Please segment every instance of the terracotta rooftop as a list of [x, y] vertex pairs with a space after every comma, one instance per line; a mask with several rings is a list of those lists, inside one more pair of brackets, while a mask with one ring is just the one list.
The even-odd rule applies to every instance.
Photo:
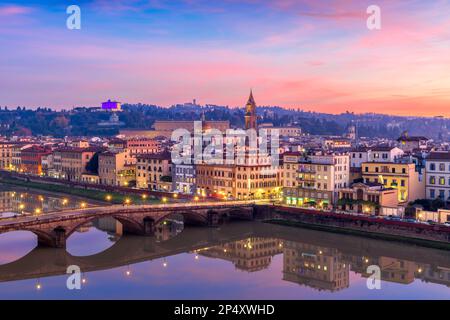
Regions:
[[427, 158], [425, 159], [430, 160], [450, 160], [450, 152], [431, 152]]

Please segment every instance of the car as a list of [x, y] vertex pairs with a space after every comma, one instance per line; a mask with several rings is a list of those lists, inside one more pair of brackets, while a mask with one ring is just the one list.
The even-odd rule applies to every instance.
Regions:
[[408, 218], [404, 220], [407, 222], [412, 223], [417, 223], [417, 220], [413, 218]]
[[450, 226], [450, 221], [448, 221], [443, 223], [445, 224], [443, 225]]
[[427, 220], [426, 222], [431, 225], [436, 224], [436, 222], [432, 220]]

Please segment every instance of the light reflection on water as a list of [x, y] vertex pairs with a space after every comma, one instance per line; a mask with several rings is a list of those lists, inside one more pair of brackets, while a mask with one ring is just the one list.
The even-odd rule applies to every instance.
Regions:
[[[351, 299], [450, 299], [450, 256], [448, 252], [393, 243], [252, 222], [227, 224], [218, 229], [188, 227], [183, 231], [179, 223], [171, 223], [170, 219], [158, 226], [155, 237], [122, 236], [120, 223], [111, 218], [99, 220], [84, 226], [68, 239], [67, 250], [33, 248], [36, 240], [30, 233], [9, 233], [0, 238], [0, 255], [13, 263], [0, 265], [0, 281], [11, 280], [0, 284], [0, 298], [47, 299], [103, 299]], [[79, 292], [66, 290], [65, 267], [70, 264], [79, 264], [87, 281]], [[368, 290], [366, 284], [367, 276], [367, 265], [380, 265], [382, 272], [382, 290]]]
[[70, 209], [86, 207], [93, 205], [92, 201], [87, 200], [76, 197], [65, 196], [46, 192], [40, 192], [36, 190], [21, 188], [12, 188], [9, 186], [0, 185], [0, 219], [23, 215], [40, 215], [52, 212]]

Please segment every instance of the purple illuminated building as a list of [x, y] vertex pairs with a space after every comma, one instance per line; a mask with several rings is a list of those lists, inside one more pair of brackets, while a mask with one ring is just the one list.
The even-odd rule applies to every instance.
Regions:
[[121, 111], [121, 104], [119, 102], [115, 101], [108, 100], [107, 102], [103, 102], [102, 105], [102, 110], [115, 111]]

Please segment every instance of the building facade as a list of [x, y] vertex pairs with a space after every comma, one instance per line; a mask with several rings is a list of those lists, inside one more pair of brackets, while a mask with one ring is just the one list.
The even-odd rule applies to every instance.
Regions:
[[363, 163], [362, 168], [362, 176], [365, 183], [382, 183], [385, 187], [398, 189], [398, 198], [400, 203], [407, 203], [419, 199], [423, 199], [424, 197], [425, 186], [423, 177], [417, 172], [415, 164], [411, 163], [396, 163], [374, 162]]
[[433, 200], [438, 198], [446, 202], [450, 202], [450, 152], [431, 152], [426, 159], [425, 182], [426, 188], [425, 195], [427, 199]]
[[47, 155], [51, 153], [51, 149], [36, 145], [21, 150], [21, 156], [20, 170], [27, 173], [39, 175], [43, 175], [42, 164], [42, 158]]
[[328, 208], [334, 205], [338, 198], [338, 189], [345, 188], [350, 184], [349, 163], [349, 155], [331, 154], [329, 155], [314, 155], [302, 160], [298, 163], [297, 188], [292, 188], [290, 192], [283, 193], [284, 197], [284, 202], [289, 205], [298, 206], [312, 206], [320, 208]]
[[136, 156], [136, 185], [138, 188], [147, 189], [158, 191], [169, 191], [172, 184], [172, 169], [171, 154], [167, 152], [156, 154], [144, 154]]
[[104, 185], [117, 186], [129, 186], [129, 184], [136, 180], [135, 163], [135, 159], [131, 157], [128, 151], [116, 152], [110, 151], [100, 152], [98, 158], [98, 169], [99, 183]]
[[194, 164], [172, 164], [172, 191], [185, 194], [196, 194], [196, 168]]
[[372, 183], [368, 184], [362, 183], [356, 183], [348, 188], [343, 188], [339, 190], [338, 209], [350, 212], [378, 215], [400, 215], [398, 207], [398, 190], [393, 188], [387, 188], [379, 183]]

